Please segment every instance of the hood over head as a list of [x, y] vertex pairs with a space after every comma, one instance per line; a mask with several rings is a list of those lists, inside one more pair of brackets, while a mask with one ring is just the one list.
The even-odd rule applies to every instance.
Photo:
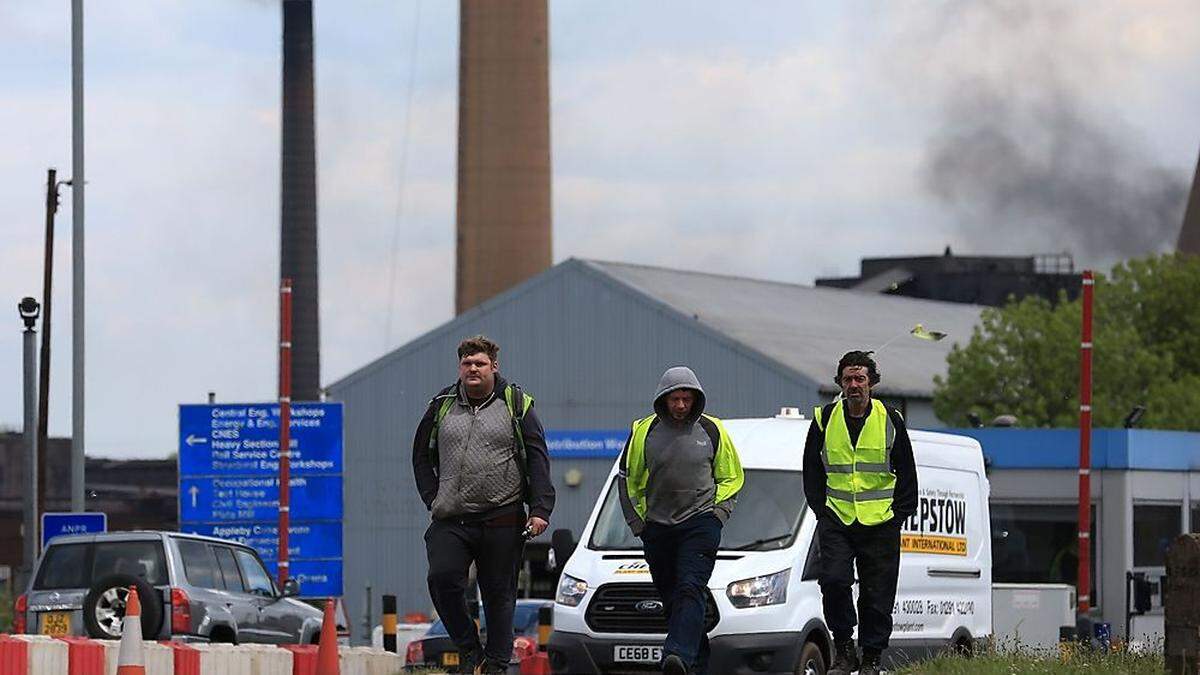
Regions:
[[676, 366], [665, 371], [660, 380], [654, 400], [654, 410], [662, 419], [670, 419], [670, 415], [666, 407], [665, 397], [670, 393], [680, 389], [690, 389], [696, 391], [697, 397], [687, 422], [694, 422], [700, 418], [705, 408], [706, 398], [698, 378], [692, 370], [685, 366]]

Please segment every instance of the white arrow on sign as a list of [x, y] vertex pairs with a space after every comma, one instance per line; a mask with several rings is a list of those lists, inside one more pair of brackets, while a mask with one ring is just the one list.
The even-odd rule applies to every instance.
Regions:
[[199, 490], [198, 486], [192, 485], [188, 490], [191, 497], [192, 504], [192, 508], [197, 508], [197, 497]]
[[185, 440], [188, 446], [192, 446], [198, 443], [207, 443], [208, 439], [203, 437], [199, 437], [189, 433]]

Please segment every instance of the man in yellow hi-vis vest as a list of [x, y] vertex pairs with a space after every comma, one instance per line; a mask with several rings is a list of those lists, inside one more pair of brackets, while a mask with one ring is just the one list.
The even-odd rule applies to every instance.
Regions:
[[640, 538], [653, 581], [663, 601], [668, 631], [663, 647], [662, 672], [672, 675], [706, 674], [709, 649], [704, 620], [709, 580], [712, 574], [724, 524], [731, 512], [745, 477], [736, 451], [720, 420], [704, 413], [706, 399], [697, 377], [691, 369], [681, 366], [668, 369], [662, 376], [654, 400], [654, 414], [635, 421], [620, 460], [619, 485], [623, 514], [633, 533]]
[[[835, 640], [835, 655], [828, 675], [848, 675], [856, 670], [862, 675], [879, 674], [881, 655], [890, 638], [899, 567], [901, 523], [916, 511], [918, 499], [917, 473], [911, 444], [901, 414], [871, 397], [871, 390], [880, 380], [880, 374], [869, 352], [853, 351], [841, 357], [835, 380], [843, 392], [839, 401], [817, 408], [807, 437], [803, 460], [805, 495], [809, 506], [817, 517], [820, 554], [819, 584], [821, 588], [825, 620]], [[857, 618], [852, 596], [856, 565], [860, 587]], [[859, 643], [862, 648], [861, 663], [852, 639], [856, 621], [859, 625]]]

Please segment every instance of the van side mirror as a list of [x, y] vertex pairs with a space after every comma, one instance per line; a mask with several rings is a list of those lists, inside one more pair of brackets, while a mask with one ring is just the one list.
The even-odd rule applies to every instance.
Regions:
[[576, 548], [577, 544], [574, 539], [573, 532], [569, 529], [562, 528], [554, 530], [552, 534], [551, 541], [551, 545], [554, 556], [556, 569], [562, 569]]
[[282, 597], [297, 597], [300, 593], [300, 583], [295, 577], [289, 577], [284, 583], [282, 589]]

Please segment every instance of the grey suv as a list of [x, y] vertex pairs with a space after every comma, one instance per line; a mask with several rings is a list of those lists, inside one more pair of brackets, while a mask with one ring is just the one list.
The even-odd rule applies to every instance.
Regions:
[[85, 635], [95, 638], [118, 639], [130, 585], [137, 587], [142, 609], [143, 638], [209, 642], [312, 643], [318, 641], [323, 612], [297, 599], [300, 584], [290, 578], [280, 593], [255, 551], [240, 543], [209, 537], [171, 532], [135, 531], [57, 537], [50, 542], [39, 561], [29, 588], [16, 602], [18, 631], [51, 635]]

